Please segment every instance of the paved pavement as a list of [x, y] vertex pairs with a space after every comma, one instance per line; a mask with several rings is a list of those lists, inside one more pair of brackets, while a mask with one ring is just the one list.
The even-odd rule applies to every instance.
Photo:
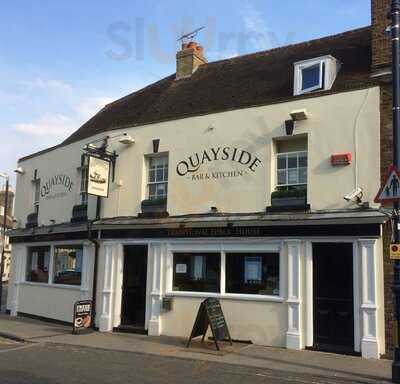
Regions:
[[[341, 382], [362, 383], [378, 383], [389, 382], [391, 367], [391, 362], [386, 360], [367, 360], [355, 357], [308, 351], [292, 351], [284, 349], [242, 344], [235, 344], [233, 348], [228, 345], [224, 345], [221, 352], [216, 352], [211, 342], [203, 346], [197, 340], [189, 350], [184, 347], [186, 340], [177, 338], [161, 337], [153, 337], [130, 334], [93, 332], [85, 335], [72, 335], [70, 327], [56, 325], [24, 318], [15, 318], [5, 315], [0, 315], [0, 334], [26, 341], [25, 345], [39, 345], [46, 350], [63, 346], [74, 351], [84, 349], [89, 360], [95, 355], [100, 354], [115, 353], [111, 363], [118, 364], [114, 359], [118, 355], [135, 356], [136, 361], [150, 359], [180, 359], [182, 365], [195, 361], [197, 365], [203, 364], [207, 367], [218, 364], [236, 366], [235, 370], [268, 371], [273, 370], [277, 376], [284, 373], [286, 378], [308, 375], [315, 377], [322, 377], [333, 383]], [[20, 353], [29, 357], [30, 349], [37, 350], [31, 347], [22, 349]], [[263, 381], [273, 383], [275, 381]]]
[[264, 384], [300, 384], [311, 383], [315, 384], [364, 383], [364, 380], [346, 379], [335, 377], [323, 377], [301, 373], [291, 373], [269, 369], [255, 368], [198, 360], [180, 359], [168, 357], [87, 348], [67, 345], [47, 344], [36, 343], [23, 345], [0, 353], [0, 379], [2, 384], [63, 384], [92, 383], [103, 384], [107, 383], [120, 384], [133, 383], [137, 384], [146, 383], [152, 384], [187, 383], [218, 383], [241, 384], [245, 383]]

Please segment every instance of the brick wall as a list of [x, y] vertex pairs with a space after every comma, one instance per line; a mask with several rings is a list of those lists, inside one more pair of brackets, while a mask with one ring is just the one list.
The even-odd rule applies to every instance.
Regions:
[[372, 0], [371, 2], [372, 10], [372, 47], [373, 51], [372, 60], [372, 65], [375, 69], [389, 65], [391, 61], [390, 48], [390, 38], [387, 37], [384, 32], [386, 28], [390, 23], [390, 21], [387, 17], [390, 10], [390, 0]]
[[[391, 40], [385, 33], [386, 27], [391, 23], [387, 16], [390, 10], [391, 0], [371, 0], [372, 32], [372, 71], [386, 67], [390, 67], [391, 63]], [[391, 225], [389, 221], [383, 228], [383, 241], [384, 287], [386, 357], [392, 358], [394, 349], [394, 321], [392, 288], [393, 284], [393, 263], [390, 259], [389, 254], [389, 246], [391, 242]], [[381, 82], [381, 103], [380, 107], [381, 117], [381, 125], [380, 129], [381, 139], [381, 184], [386, 176], [389, 165], [392, 164], [392, 84], [386, 80]]]
[[[383, 244], [384, 284], [385, 328], [386, 350], [386, 357], [391, 358], [393, 357], [394, 344], [393, 333], [394, 322], [393, 307], [393, 296], [392, 292], [393, 280], [393, 263], [389, 256], [389, 246], [391, 242], [391, 225], [389, 221], [383, 228]], [[380, 130], [381, 136], [381, 183], [383, 183], [386, 176], [389, 165], [392, 164], [392, 88], [391, 84], [381, 84], [381, 126]]]

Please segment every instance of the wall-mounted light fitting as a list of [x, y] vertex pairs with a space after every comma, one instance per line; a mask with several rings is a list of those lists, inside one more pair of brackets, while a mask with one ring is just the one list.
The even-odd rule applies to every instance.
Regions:
[[300, 109], [298, 110], [294, 110], [289, 113], [289, 114], [292, 119], [292, 120], [297, 121], [307, 120], [308, 118], [308, 114], [306, 109]]
[[135, 140], [129, 135], [125, 133], [121, 139], [118, 141], [122, 144], [127, 145], [131, 145], [135, 143]]
[[153, 153], [158, 153], [159, 149], [160, 139], [153, 139]]
[[285, 125], [286, 135], [293, 135], [294, 128], [295, 124], [295, 121], [291, 119], [285, 121]]
[[16, 173], [21, 175], [25, 174], [25, 170], [21, 167], [20, 166], [18, 167], [13, 171]]

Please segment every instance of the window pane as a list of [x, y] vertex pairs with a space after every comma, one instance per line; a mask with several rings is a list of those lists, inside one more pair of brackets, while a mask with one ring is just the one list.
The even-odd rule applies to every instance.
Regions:
[[304, 184], [308, 183], [307, 182], [307, 168], [299, 168], [299, 183]]
[[156, 194], [159, 196], [161, 196], [165, 195], [165, 186], [167, 186], [163, 183], [159, 183], [161, 184], [156, 184], [157, 188]]
[[296, 169], [289, 169], [288, 172], [288, 184], [297, 184], [298, 182], [298, 170]]
[[316, 64], [316, 65], [306, 68], [302, 70], [302, 90], [305, 90], [314, 87], [320, 86], [320, 64]]
[[164, 172], [163, 168], [157, 168], [156, 177], [156, 181], [163, 181], [163, 178]]
[[299, 153], [299, 167], [307, 167], [307, 153]]
[[297, 159], [298, 155], [296, 151], [295, 153], [288, 154], [288, 168], [297, 168]]
[[226, 254], [226, 292], [229, 293], [255, 294], [262, 295], [279, 295], [279, 254], [237, 254]]
[[149, 172], [149, 182], [153, 182], [157, 181], [155, 179], [155, 174], [156, 176], [155, 170], [152, 170], [152, 168]]
[[278, 185], [283, 185], [287, 184], [287, 171], [285, 170], [278, 170]]
[[156, 194], [156, 184], [153, 184], [149, 185], [149, 197], [150, 197]]
[[150, 169], [155, 169], [156, 165], [156, 158], [151, 157], [150, 159], [149, 166]]
[[285, 169], [287, 168], [286, 159], [287, 159], [286, 155], [278, 155], [277, 164], [277, 169]]
[[167, 181], [168, 181], [168, 167], [167, 167], [165, 168], [164, 169], [164, 176], [163, 174], [164, 179], [162, 180]]
[[54, 264], [54, 277], [53, 282], [56, 284], [81, 285], [81, 276], [82, 264], [83, 250], [82, 246], [73, 247], [69, 247], [55, 247]]
[[48, 283], [49, 264], [50, 258], [50, 247], [33, 247], [28, 249], [28, 253], [26, 269], [26, 281], [38, 282], [43, 283]]
[[173, 291], [215, 292], [220, 293], [220, 253], [174, 253], [173, 258], [174, 262], [173, 283]]

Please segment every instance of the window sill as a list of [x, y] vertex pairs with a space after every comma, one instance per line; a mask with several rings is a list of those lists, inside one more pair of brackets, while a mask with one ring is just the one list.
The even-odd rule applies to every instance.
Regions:
[[277, 296], [258, 295], [244, 294], [235, 294], [227, 293], [225, 294], [209, 292], [199, 292], [177, 291], [173, 291], [171, 292], [167, 292], [166, 295], [168, 297], [180, 297], [205, 298], [212, 297], [217, 298], [222, 300], [224, 299], [231, 300], [248, 301], [271, 302], [283, 303], [285, 301], [283, 297]]
[[22, 281], [24, 282], [20, 282], [20, 285], [34, 286], [39, 287], [53, 288], [64, 289], [80, 291], [81, 290], [81, 286], [75, 285], [55, 284], [43, 283], [38, 282]]

